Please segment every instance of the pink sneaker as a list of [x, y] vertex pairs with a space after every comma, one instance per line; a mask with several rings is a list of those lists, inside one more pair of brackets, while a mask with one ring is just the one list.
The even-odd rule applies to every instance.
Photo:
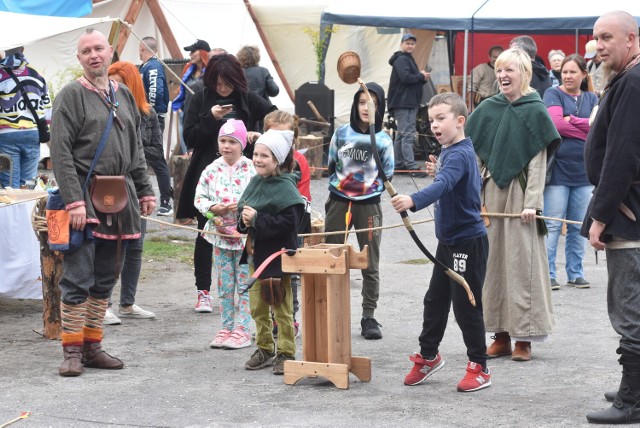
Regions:
[[198, 290], [198, 299], [197, 303], [195, 307], [195, 311], [201, 313], [211, 313], [213, 310], [210, 298], [209, 291], [205, 290]]
[[232, 331], [225, 329], [221, 329], [216, 335], [209, 345], [212, 348], [224, 348], [223, 343], [230, 337], [232, 333]]
[[251, 338], [250, 334], [246, 331], [241, 329], [235, 329], [223, 343], [223, 347], [226, 349], [239, 349], [249, 347], [251, 344]]
[[404, 384], [410, 386], [417, 385], [421, 383], [434, 373], [439, 370], [445, 365], [439, 353], [436, 356], [433, 360], [424, 359], [420, 353], [416, 353], [409, 358], [414, 364], [412, 370], [406, 376], [404, 380]]
[[491, 386], [491, 378], [489, 370], [487, 368], [487, 373], [483, 372], [481, 365], [474, 362], [468, 362], [466, 373], [462, 380], [457, 384], [457, 390], [461, 392], [472, 392]]

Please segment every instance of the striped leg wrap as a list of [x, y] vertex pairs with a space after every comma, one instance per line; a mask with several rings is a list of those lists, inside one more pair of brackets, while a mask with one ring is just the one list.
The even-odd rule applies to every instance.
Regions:
[[86, 300], [87, 306], [87, 313], [85, 318], [83, 332], [84, 330], [84, 342], [101, 342], [103, 334], [103, 322], [107, 307], [108, 307], [108, 299], [98, 299], [91, 297]]
[[83, 344], [83, 327], [85, 322], [86, 304], [82, 303], [77, 305], [66, 304], [62, 301], [60, 305], [61, 311], [61, 320], [62, 330], [61, 337], [63, 346], [70, 346], [74, 345], [79, 346]]

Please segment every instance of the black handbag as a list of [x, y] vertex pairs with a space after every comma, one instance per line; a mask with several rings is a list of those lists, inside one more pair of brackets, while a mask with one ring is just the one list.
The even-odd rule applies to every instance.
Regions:
[[33, 116], [34, 120], [36, 123], [39, 135], [39, 141], [42, 143], [46, 143], [50, 141], [50, 133], [49, 126], [45, 119], [39, 117], [35, 109], [31, 103], [26, 92], [24, 88], [23, 82], [19, 81], [11, 69], [7, 68], [3, 68], [12, 78], [16, 84], [16, 88], [21, 92], [25, 104]]

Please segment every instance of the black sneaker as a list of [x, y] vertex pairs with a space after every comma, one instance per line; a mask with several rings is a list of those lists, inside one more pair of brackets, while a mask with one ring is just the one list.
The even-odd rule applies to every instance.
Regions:
[[428, 177], [428, 176], [427, 172], [421, 171], [419, 172], [412, 172], [410, 175], [414, 178], [424, 178]]
[[551, 290], [558, 290], [560, 289], [560, 285], [555, 278], [550, 278]]
[[161, 202], [161, 206], [158, 210], [157, 215], [160, 216], [169, 216], [173, 214], [173, 210], [171, 204], [169, 200], [167, 200]]
[[361, 319], [361, 335], [367, 340], [374, 340], [382, 338], [382, 334], [380, 328], [382, 325], [378, 323], [376, 319], [372, 317], [365, 317]]
[[580, 277], [570, 280], [568, 280], [567, 285], [572, 286], [576, 288], [587, 289], [585, 288], [590, 288], [590, 283], [585, 280], [584, 278]]

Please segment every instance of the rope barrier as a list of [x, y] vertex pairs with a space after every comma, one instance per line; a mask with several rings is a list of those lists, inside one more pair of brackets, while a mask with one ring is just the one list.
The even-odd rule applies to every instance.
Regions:
[[[225, 234], [215, 231], [206, 231], [193, 227], [164, 221], [148, 216], [141, 216], [141, 218], [155, 223], [177, 229], [229, 238], [238, 238], [238, 236]], [[40, 216], [36, 214], [36, 205], [32, 213], [32, 226], [37, 237], [39, 233], [44, 233], [48, 232], [46, 217]], [[397, 228], [404, 227], [404, 223], [397, 223], [389, 225], [369, 228], [351, 230], [349, 233], [367, 233], [373, 231], [378, 231]], [[567, 224], [581, 225], [582, 222], [540, 215], [536, 215], [535, 218], [544, 220], [561, 222]], [[481, 217], [512, 218], [520, 218], [520, 214], [514, 213], [481, 213]], [[340, 231], [297, 234], [300, 238], [314, 237], [344, 234], [344, 231]], [[417, 220], [410, 222], [413, 226], [433, 222], [435, 219], [424, 219], [422, 220]]]
[[[214, 231], [206, 231], [193, 227], [167, 222], [146, 216], [141, 216], [141, 218], [160, 224], [180, 229], [223, 237], [234, 238], [238, 238], [238, 235], [230, 235], [224, 234]], [[396, 223], [391, 225], [352, 230], [348, 233], [367, 233], [372, 231], [376, 231], [404, 227], [404, 223]], [[345, 234], [343, 230], [339, 231], [297, 234], [301, 238], [335, 235], [340, 235]], [[536, 215], [535, 218], [544, 220], [561, 222], [561, 223], [581, 225], [582, 222], [540, 215]], [[520, 218], [521, 215], [516, 213], [481, 213], [481, 216], [486, 217], [509, 218]], [[413, 226], [433, 222], [435, 219], [425, 219], [410, 222]]]

